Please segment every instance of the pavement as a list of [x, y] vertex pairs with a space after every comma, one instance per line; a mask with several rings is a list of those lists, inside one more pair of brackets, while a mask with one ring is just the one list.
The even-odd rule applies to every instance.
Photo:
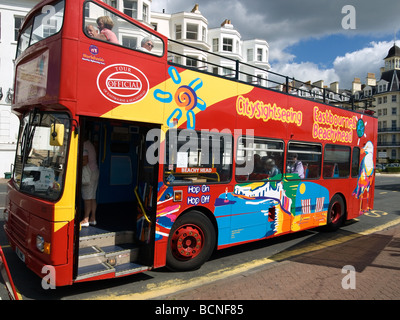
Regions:
[[[311, 251], [299, 250], [297, 255], [286, 251], [267, 258], [269, 262], [208, 284], [199, 284], [177, 293], [169, 293], [155, 299], [174, 300], [317, 300], [400, 300], [400, 224], [391, 223], [377, 232], [350, 235], [346, 241], [322, 243]], [[5, 182], [3, 178], [0, 183]]]
[[400, 299], [400, 223], [384, 230], [367, 235], [356, 235], [348, 241], [310, 252], [288, 258], [275, 256], [269, 258], [276, 262], [219, 281], [175, 294], [171, 294], [163, 298], [170, 300], [396, 300]]

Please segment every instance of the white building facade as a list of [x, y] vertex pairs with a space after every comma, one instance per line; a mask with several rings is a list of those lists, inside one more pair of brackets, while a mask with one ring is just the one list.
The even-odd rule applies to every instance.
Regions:
[[[271, 68], [268, 62], [269, 54], [269, 46], [266, 40], [242, 40], [239, 31], [235, 29], [230, 20], [224, 20], [220, 27], [210, 28], [207, 19], [201, 13], [197, 4], [189, 13], [185, 11], [171, 14], [151, 12], [152, 0], [104, 0], [102, 1], [131, 17], [153, 28], [173, 41], [168, 44], [170, 59], [176, 63], [203, 71], [207, 71], [222, 76], [234, 78], [258, 85], [266, 85], [268, 77], [266, 72]], [[14, 65], [18, 33], [25, 16], [39, 1], [35, 0], [2, 0], [0, 4], [0, 140], [0, 179], [12, 171], [11, 167], [14, 162], [19, 124], [18, 118], [11, 111], [11, 101], [13, 93]], [[126, 46], [137, 45], [129, 34], [121, 33], [119, 41]], [[240, 74], [236, 72], [240, 61]]]
[[0, 178], [8, 175], [4, 173], [11, 173], [11, 166], [14, 161], [19, 124], [19, 120], [15, 115], [11, 113], [11, 103], [13, 92], [14, 68], [14, 63], [17, 43], [18, 31], [26, 14], [38, 1], [21, 0], [15, 1], [4, 0], [0, 2], [0, 94]]

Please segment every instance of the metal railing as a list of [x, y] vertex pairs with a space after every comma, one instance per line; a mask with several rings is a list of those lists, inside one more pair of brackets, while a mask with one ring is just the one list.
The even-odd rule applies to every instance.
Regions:
[[[271, 90], [278, 91], [297, 96], [311, 100], [317, 100], [323, 103], [354, 110], [355, 106], [354, 104], [355, 100], [350, 91], [344, 94], [335, 92], [329, 88], [321, 87], [287, 76], [235, 59], [225, 56], [174, 40], [169, 39], [169, 48], [173, 45], [184, 48], [190, 48], [192, 51], [190, 56], [184, 54], [180, 52], [168, 50], [169, 55], [168, 57], [169, 63], [175, 65], [194, 70], [211, 74], [265, 88]], [[199, 55], [206, 56], [207, 60], [199, 59], [191, 55], [197, 51]], [[182, 58], [189, 59], [192, 65], [188, 65], [180, 62]], [[256, 71], [266, 75], [266, 78], [262, 78], [256, 75]], [[212, 56], [218, 63], [209, 61]], [[242, 71], [245, 69], [251, 70], [252, 73]], [[253, 61], [256, 63], [262, 63], [267, 64], [267, 62]]]

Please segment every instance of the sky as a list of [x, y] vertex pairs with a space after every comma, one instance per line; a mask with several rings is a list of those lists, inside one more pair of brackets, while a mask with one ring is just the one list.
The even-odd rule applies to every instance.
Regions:
[[269, 61], [273, 71], [304, 81], [313, 81], [324, 80], [325, 85], [338, 80], [341, 89], [351, 89], [351, 84], [355, 77], [360, 78], [364, 84], [367, 73], [375, 73], [377, 78], [380, 79], [380, 69], [384, 64], [383, 60], [393, 45], [396, 33], [398, 39], [397, 43], [400, 47], [400, 1], [394, 0], [252, 0], [152, 0], [152, 11], [171, 13], [190, 11], [197, 2], [202, 15], [208, 19], [209, 28], [219, 27], [225, 19], [230, 19], [235, 29], [239, 31], [243, 40], [258, 38], [268, 40], [270, 52]]

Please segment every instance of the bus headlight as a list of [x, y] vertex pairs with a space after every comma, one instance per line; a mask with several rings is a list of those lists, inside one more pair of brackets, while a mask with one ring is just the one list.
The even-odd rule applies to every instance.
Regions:
[[39, 235], [37, 235], [36, 240], [36, 246], [37, 248], [40, 252], [44, 252], [44, 244], [45, 242], [43, 237]]
[[46, 254], [50, 254], [51, 243], [45, 242], [43, 237], [39, 235], [37, 235], [36, 240], [36, 246], [39, 251]]

